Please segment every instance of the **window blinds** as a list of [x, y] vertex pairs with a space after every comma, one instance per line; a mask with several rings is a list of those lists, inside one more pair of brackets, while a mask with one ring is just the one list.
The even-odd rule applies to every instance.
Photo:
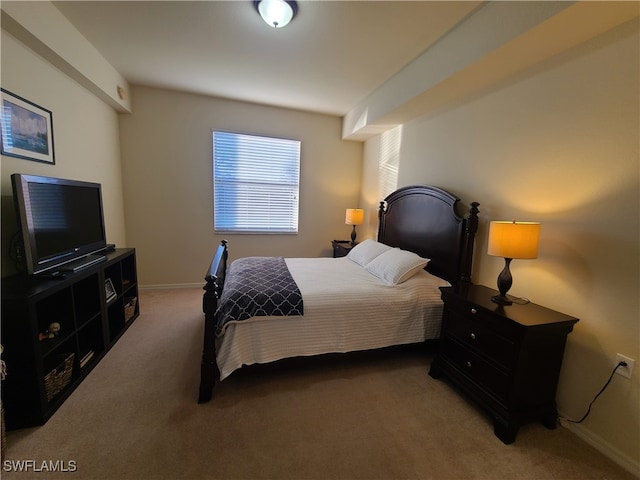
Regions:
[[269, 233], [296, 233], [298, 229], [298, 211], [300, 156], [300, 141], [243, 134], [213, 131], [214, 193], [214, 231], [219, 232]]

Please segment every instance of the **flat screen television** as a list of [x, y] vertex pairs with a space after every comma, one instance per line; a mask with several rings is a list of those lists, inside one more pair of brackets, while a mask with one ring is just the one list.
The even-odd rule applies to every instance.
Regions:
[[83, 259], [88, 259], [85, 263], [93, 263], [102, 257], [90, 258], [89, 256], [106, 249], [106, 241], [101, 191], [101, 185], [97, 183], [65, 179], [22, 174], [12, 174], [11, 179], [18, 224], [24, 248], [23, 253], [27, 273], [32, 275], [68, 269], [72, 265], [81, 265]]

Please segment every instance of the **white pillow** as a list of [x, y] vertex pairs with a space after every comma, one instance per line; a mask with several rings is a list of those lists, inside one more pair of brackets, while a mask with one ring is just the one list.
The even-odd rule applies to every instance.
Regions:
[[414, 253], [396, 248], [391, 248], [378, 256], [364, 267], [367, 271], [381, 280], [388, 285], [396, 285], [402, 283], [410, 278], [426, 266], [430, 259], [423, 258]]
[[365, 266], [382, 253], [392, 248], [389, 246], [371, 239], [367, 239], [352, 248], [347, 255], [347, 258], [364, 267]]

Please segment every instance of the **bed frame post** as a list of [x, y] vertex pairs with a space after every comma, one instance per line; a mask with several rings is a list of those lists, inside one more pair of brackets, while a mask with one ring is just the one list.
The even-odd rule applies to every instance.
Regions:
[[478, 206], [481, 205], [477, 202], [472, 202], [469, 210], [469, 214], [465, 223], [465, 233], [463, 245], [464, 250], [463, 251], [462, 262], [459, 281], [457, 285], [459, 289], [471, 283], [472, 273], [472, 268], [474, 249], [475, 238], [478, 227], [478, 215], [479, 211]]
[[376, 240], [381, 241], [380, 239], [381, 235], [381, 228], [383, 223], [383, 217], [386, 212], [386, 202], [384, 201], [380, 201], [379, 203], [378, 216], [378, 224]]
[[211, 399], [214, 387], [216, 382], [219, 378], [219, 370], [216, 363], [215, 332], [215, 314], [220, 297], [223, 289], [228, 255], [227, 244], [227, 240], [222, 240], [211, 263], [209, 270], [205, 277], [206, 285], [202, 288], [206, 291], [203, 295], [203, 311], [205, 315], [204, 341], [201, 365], [201, 374], [199, 396], [198, 404], [207, 402]]

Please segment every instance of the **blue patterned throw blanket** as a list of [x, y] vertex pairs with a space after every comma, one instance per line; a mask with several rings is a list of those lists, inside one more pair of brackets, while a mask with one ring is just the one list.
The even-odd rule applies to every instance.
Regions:
[[247, 257], [238, 259], [232, 262], [228, 269], [219, 307], [216, 313], [216, 335], [222, 334], [228, 322], [245, 320], [255, 316], [284, 316], [303, 315], [303, 299], [298, 287], [288, 269], [283, 257]]

